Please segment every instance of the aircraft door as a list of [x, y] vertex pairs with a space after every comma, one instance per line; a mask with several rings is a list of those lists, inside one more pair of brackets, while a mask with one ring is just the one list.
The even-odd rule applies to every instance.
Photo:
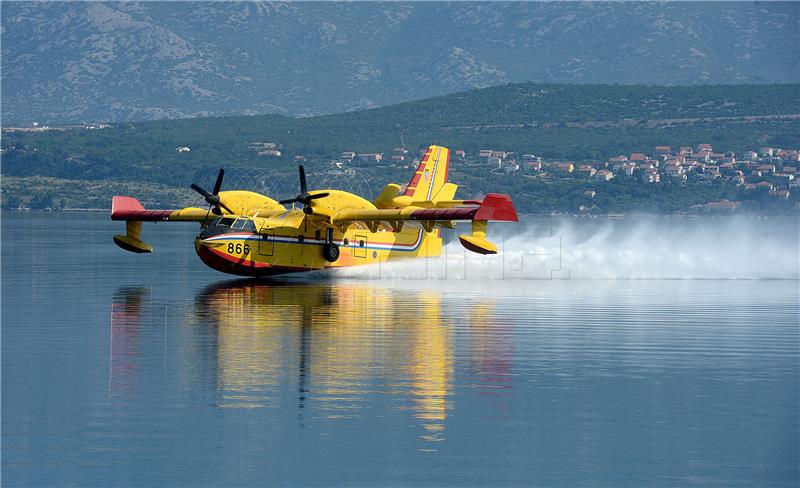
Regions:
[[260, 234], [260, 239], [258, 243], [258, 251], [260, 255], [268, 256], [272, 256], [274, 252], [274, 242], [275, 232], [272, 230], [266, 230]]
[[354, 250], [354, 256], [357, 258], [367, 258], [367, 235], [356, 235], [353, 242]]

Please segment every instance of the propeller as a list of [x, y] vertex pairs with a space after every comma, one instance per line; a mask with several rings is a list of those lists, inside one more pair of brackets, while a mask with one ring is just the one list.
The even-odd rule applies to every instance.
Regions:
[[299, 165], [300, 189], [300, 194], [293, 198], [279, 201], [280, 204], [299, 203], [303, 204], [303, 212], [308, 215], [312, 214], [313, 210], [310, 205], [312, 200], [322, 198], [328, 196], [329, 192], [318, 193], [313, 195], [308, 193], [307, 188], [305, 173], [303, 165]]
[[220, 208], [223, 208], [233, 215], [234, 212], [221, 201], [219, 194], [221, 188], [224, 175], [224, 169], [220, 168], [212, 193], [210, 193], [198, 185], [193, 183], [189, 186], [202, 195], [207, 203], [212, 206], [212, 212], [217, 215], [222, 214]]

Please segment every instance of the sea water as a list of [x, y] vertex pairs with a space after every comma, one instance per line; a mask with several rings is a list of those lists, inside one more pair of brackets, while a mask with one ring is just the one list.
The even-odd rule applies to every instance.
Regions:
[[156, 247], [152, 255], [135, 255], [114, 247], [110, 237], [124, 228], [106, 215], [7, 213], [2, 214], [2, 479], [4, 486], [108, 486], [418, 485], [795, 486], [800, 482], [798, 223], [791, 219], [719, 218], [688, 219], [650, 218], [620, 220], [533, 219], [492, 229], [502, 252], [494, 257], [465, 253], [450, 233], [443, 257], [262, 281], [229, 277], [206, 268], [193, 253], [194, 224], [145, 224], [143, 237]]

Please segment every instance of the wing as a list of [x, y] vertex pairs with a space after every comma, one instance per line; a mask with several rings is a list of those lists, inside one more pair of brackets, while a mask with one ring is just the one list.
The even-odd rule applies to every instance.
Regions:
[[[152, 246], [141, 240], [141, 228], [143, 222], [171, 221], [194, 222], [202, 223], [210, 221], [218, 216], [207, 209], [195, 207], [189, 207], [172, 210], [147, 210], [136, 198], [124, 196], [114, 196], [112, 200], [111, 220], [126, 222], [126, 235], [114, 235], [114, 241], [117, 245], [125, 250], [137, 253], [152, 253]], [[222, 215], [247, 216], [253, 216], [261, 214], [268, 217], [282, 213], [286, 210], [274, 200], [254, 192], [235, 190], [218, 193], [227, 207], [235, 213], [230, 214], [223, 209]]]
[[362, 222], [373, 231], [382, 223], [392, 227], [397, 231], [401, 229], [404, 222], [419, 222], [428, 232], [438, 225], [453, 228], [456, 221], [472, 221], [472, 234], [458, 236], [463, 246], [472, 251], [484, 254], [497, 253], [497, 247], [486, 239], [486, 229], [488, 221], [501, 221], [508, 222], [519, 221], [511, 198], [507, 195], [499, 194], [487, 194], [483, 201], [442, 201], [441, 207], [425, 208], [413, 205], [402, 208], [388, 209], [342, 209], [331, 216], [331, 225], [343, 228], [352, 223]]
[[177, 210], [146, 210], [136, 198], [123, 196], [114, 196], [112, 200], [112, 208], [111, 219], [118, 221], [192, 221], [201, 222], [210, 218], [214, 218], [215, 214], [209, 214], [208, 210], [195, 207], [188, 207]]
[[122, 249], [136, 253], [152, 253], [152, 246], [141, 240], [141, 229], [143, 221], [190, 221], [201, 222], [216, 216], [203, 208], [189, 207], [177, 210], [146, 210], [136, 198], [123, 196], [113, 196], [112, 205], [111, 219], [117, 221], [126, 221], [126, 234], [113, 236], [114, 242]]

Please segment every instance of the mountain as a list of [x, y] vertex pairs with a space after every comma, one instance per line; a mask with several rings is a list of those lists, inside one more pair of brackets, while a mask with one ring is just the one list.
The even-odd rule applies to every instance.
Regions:
[[2, 124], [120, 121], [264, 113], [304, 116], [368, 108], [512, 82], [536, 82], [684, 85], [691, 84], [798, 82], [800, 3], [796, 2], [588, 2], [489, 2], [430, 3], [372, 2], [24, 2], [0, 1], [2, 24]]

